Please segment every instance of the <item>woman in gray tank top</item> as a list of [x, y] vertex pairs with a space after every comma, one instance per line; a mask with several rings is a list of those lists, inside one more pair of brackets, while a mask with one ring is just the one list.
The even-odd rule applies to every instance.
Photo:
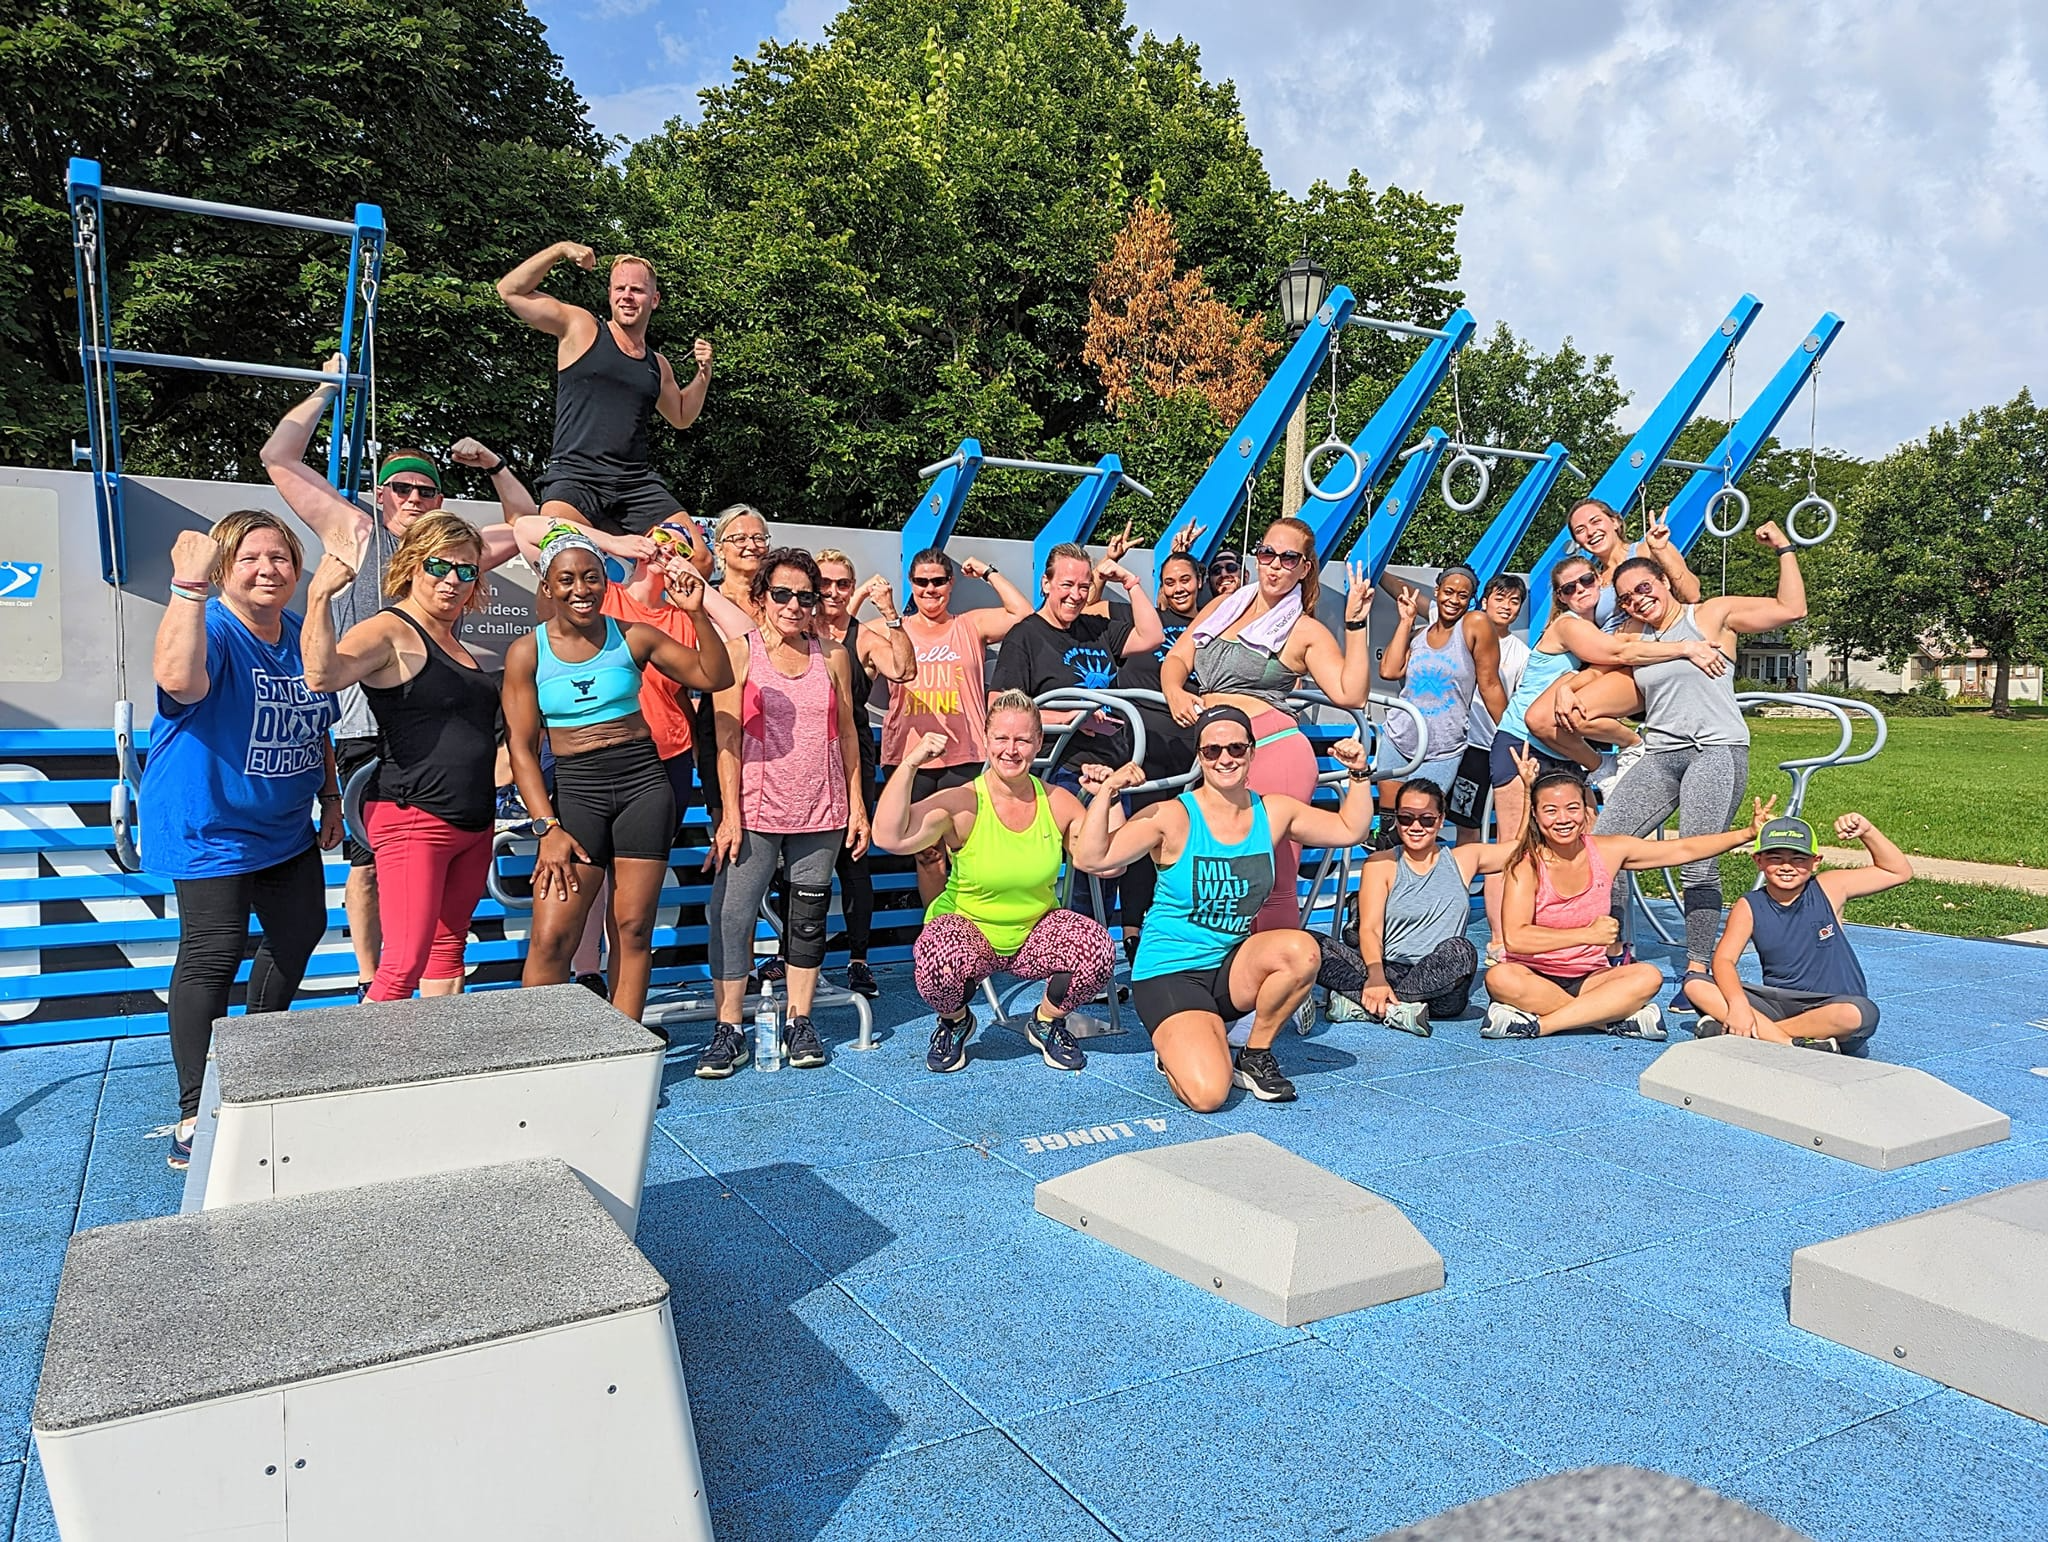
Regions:
[[[1400, 684], [1401, 694], [1423, 714], [1428, 737], [1422, 748], [1423, 762], [1411, 775], [1447, 793], [1463, 757], [1474, 698], [1480, 698], [1496, 723], [1505, 713], [1508, 698], [1499, 678], [1499, 635], [1485, 617], [1471, 608], [1479, 590], [1475, 573], [1461, 564], [1444, 569], [1435, 583], [1435, 620], [1419, 630], [1413, 625], [1425, 602], [1424, 590], [1395, 578], [1386, 581], [1394, 587], [1399, 616], [1393, 635], [1378, 665], [1382, 678]], [[1401, 783], [1386, 781], [1380, 787], [1383, 833]], [[1410, 750], [1398, 726], [1392, 735], [1398, 749]], [[1477, 829], [1459, 829], [1459, 841], [1477, 839]], [[1394, 719], [1397, 725], [1406, 725], [1405, 716]]]
[[[1711, 677], [1688, 661], [1638, 665], [1633, 674], [1645, 704], [1644, 738], [1648, 752], [1608, 796], [1595, 828], [1598, 835], [1648, 836], [1677, 811], [1681, 838], [1726, 830], [1746, 787], [1750, 735], [1734, 697], [1733, 674]], [[1806, 598], [1795, 549], [1777, 523], [1766, 523], [1755, 536], [1779, 555], [1778, 592], [1768, 597], [1728, 595], [1694, 604], [1680, 602], [1659, 565], [1647, 558], [1631, 558], [1617, 570], [1617, 591], [1632, 624], [1649, 640], [1674, 642], [1707, 641], [1733, 662], [1739, 635], [1782, 628], [1806, 616]], [[1721, 925], [1722, 897], [1717, 861], [1709, 857], [1681, 867], [1689, 976], [1706, 975]], [[1695, 1011], [1681, 983], [1668, 1010], [1681, 1014]], [[1614, 914], [1620, 916], [1625, 899], [1624, 879], [1617, 877], [1613, 893]]]

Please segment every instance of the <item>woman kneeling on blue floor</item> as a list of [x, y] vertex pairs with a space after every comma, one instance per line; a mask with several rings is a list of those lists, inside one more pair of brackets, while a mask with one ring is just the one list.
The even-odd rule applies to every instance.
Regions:
[[1747, 828], [1670, 840], [1591, 834], [1592, 800], [1587, 784], [1574, 772], [1553, 772], [1537, 778], [1530, 791], [1528, 821], [1506, 867], [1503, 926], [1507, 958], [1487, 971], [1486, 986], [1492, 1002], [1480, 1034], [1488, 1038], [1530, 1038], [1589, 1027], [1621, 1036], [1657, 1040], [1667, 1037], [1654, 997], [1664, 982], [1660, 967], [1642, 961], [1616, 965], [1606, 955], [1618, 936], [1618, 924], [1608, 910], [1610, 885], [1620, 873], [1708, 861], [1754, 840], [1769, 820], [1777, 800], [1754, 800], [1754, 822]]
[[[1085, 871], [1107, 871], [1147, 856], [1158, 865], [1157, 887], [1133, 970], [1133, 1002], [1151, 1035], [1158, 1066], [1181, 1101], [1199, 1113], [1220, 1109], [1234, 1083], [1263, 1101], [1292, 1101], [1296, 1090], [1277, 1065], [1271, 1046], [1315, 982], [1322, 955], [1313, 935], [1291, 927], [1253, 932], [1254, 921], [1275, 885], [1275, 845], [1290, 841], [1312, 847], [1350, 847], [1363, 841], [1372, 821], [1373, 799], [1365, 749], [1357, 739], [1343, 740], [1328, 752], [1350, 772], [1351, 783], [1338, 810], [1320, 809], [1290, 795], [1253, 793], [1248, 785], [1256, 741], [1249, 715], [1233, 705], [1202, 710], [1194, 724], [1201, 779], [1177, 799], [1143, 808], [1113, 832], [1108, 817], [1115, 793], [1144, 781], [1143, 769], [1131, 763], [1113, 771], [1083, 821], [1073, 847], [1074, 863]], [[1250, 1010], [1255, 1017], [1247, 1045], [1233, 1057], [1226, 1024]]]

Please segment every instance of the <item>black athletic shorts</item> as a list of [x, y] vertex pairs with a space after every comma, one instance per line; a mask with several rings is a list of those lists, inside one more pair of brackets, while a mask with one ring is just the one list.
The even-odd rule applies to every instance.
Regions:
[[1446, 799], [1445, 810], [1448, 821], [1456, 828], [1478, 830], [1482, 825], [1490, 786], [1490, 749], [1468, 745], [1461, 758]]
[[1610, 965], [1593, 971], [1589, 974], [1573, 976], [1558, 976], [1531, 967], [1531, 972], [1562, 990], [1569, 996], [1576, 998], [1586, 983], [1603, 977], [1614, 966]]
[[614, 534], [642, 534], [676, 515], [683, 508], [673, 494], [652, 470], [626, 477], [606, 477], [587, 471], [550, 469], [543, 477], [538, 492], [542, 505], [553, 499], [569, 503], [595, 528]]
[[1184, 971], [1132, 981], [1130, 997], [1148, 1034], [1154, 1034], [1168, 1018], [1184, 1012], [1207, 1012], [1221, 1017], [1226, 1026], [1251, 1008], [1237, 1004], [1230, 993], [1229, 977], [1241, 943], [1233, 947], [1216, 968], [1203, 971]]
[[668, 862], [678, 822], [670, 777], [650, 737], [555, 759], [554, 808], [564, 827], [596, 866], [607, 866], [616, 858]]
[[1542, 743], [1521, 738], [1507, 732], [1498, 732], [1488, 753], [1491, 784], [1497, 789], [1517, 779], [1519, 773], [1514, 758], [1515, 751], [1531, 752], [1537, 760], [1539, 776], [1562, 771], [1585, 777], [1585, 770], [1570, 760], [1556, 756]]
[[[338, 739], [335, 746], [337, 785], [345, 792], [352, 775], [365, 764], [382, 753], [381, 739], [376, 736]], [[352, 833], [345, 831], [342, 850], [352, 868], [374, 868], [374, 857], [370, 848], [357, 842]]]
[[1864, 1048], [1878, 1026], [1879, 1010], [1874, 1001], [1864, 997], [1816, 992], [1744, 982], [1744, 992], [1753, 1010], [1776, 1023], [1818, 1007], [1839, 1003], [1852, 1005], [1858, 1011], [1858, 1023], [1854, 1029], [1834, 1037], [1842, 1053], [1867, 1054]]

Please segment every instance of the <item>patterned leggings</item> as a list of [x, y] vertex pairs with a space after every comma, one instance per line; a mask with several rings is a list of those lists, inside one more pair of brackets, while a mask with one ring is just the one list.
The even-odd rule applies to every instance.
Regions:
[[956, 913], [941, 914], [927, 922], [913, 948], [915, 985], [921, 997], [942, 1016], [957, 1017], [976, 985], [999, 971], [1021, 978], [1048, 982], [1052, 1007], [1061, 1014], [1091, 1001], [1109, 980], [1113, 966], [1113, 948], [1105, 928], [1092, 918], [1071, 910], [1055, 909], [1041, 917], [1014, 956], [998, 955], [976, 924]]
[[[1399, 1001], [1425, 1003], [1433, 1018], [1453, 1018], [1464, 1014], [1479, 962], [1477, 950], [1467, 937], [1447, 938], [1421, 959], [1407, 963], [1389, 960], [1383, 963], [1383, 975]], [[1368, 978], [1361, 955], [1347, 943], [1320, 933], [1314, 934], [1323, 955], [1316, 983], [1356, 1001]]]

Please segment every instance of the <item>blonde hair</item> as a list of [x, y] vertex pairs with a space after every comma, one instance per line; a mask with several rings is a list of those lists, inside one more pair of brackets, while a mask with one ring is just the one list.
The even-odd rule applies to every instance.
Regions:
[[209, 534], [219, 547], [209, 576], [215, 585], [223, 585], [242, 544], [251, 535], [260, 530], [272, 530], [280, 536], [289, 550], [295, 571], [302, 573], [304, 566], [304, 547], [295, 532], [277, 515], [264, 510], [244, 509], [226, 514], [210, 528]]
[[[483, 542], [479, 531], [464, 518], [452, 512], [438, 511], [420, 516], [409, 525], [390, 558], [383, 585], [387, 598], [403, 598], [408, 594], [423, 562], [428, 558], [467, 548], [475, 550], [480, 568], [483, 555]], [[464, 606], [465, 611], [481, 611], [490, 604], [490, 589], [481, 571]]]
[[656, 268], [650, 260], [636, 254], [623, 253], [613, 257], [607, 271], [607, 284], [611, 281], [620, 265], [637, 265], [643, 268], [648, 275], [650, 286], [656, 294], [660, 293], [660, 282]]
[[1315, 533], [1311, 526], [1299, 518], [1286, 516], [1274, 520], [1267, 528], [1261, 544], [1276, 530], [1287, 530], [1300, 536], [1304, 544], [1305, 559], [1300, 570], [1302, 575], [1300, 581], [1302, 614], [1314, 619], [1319, 604], [1320, 588]]
[[744, 503], [736, 503], [720, 511], [715, 517], [713, 531], [714, 543], [722, 542], [733, 524], [743, 517], [753, 517], [761, 522], [764, 534], [768, 533], [768, 522], [765, 515], [752, 506]]
[[985, 721], [991, 723], [997, 714], [1003, 712], [1020, 712], [1028, 714], [1034, 723], [1034, 730], [1042, 737], [1044, 731], [1041, 710], [1029, 693], [1014, 687], [995, 693], [989, 700]]
[[816, 562], [821, 565], [828, 562], [837, 563], [846, 567], [850, 573], [857, 577], [858, 570], [852, 558], [842, 550], [830, 547], [820, 549], [813, 554]]

